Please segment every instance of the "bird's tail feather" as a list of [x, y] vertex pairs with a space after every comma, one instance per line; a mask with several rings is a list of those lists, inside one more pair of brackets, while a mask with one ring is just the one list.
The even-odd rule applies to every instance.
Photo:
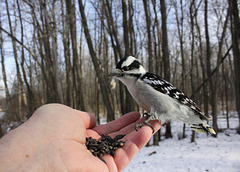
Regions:
[[205, 133], [216, 134], [214, 130], [207, 124], [203, 122], [204, 123], [194, 124], [190, 124], [190, 127], [195, 131], [201, 133]]

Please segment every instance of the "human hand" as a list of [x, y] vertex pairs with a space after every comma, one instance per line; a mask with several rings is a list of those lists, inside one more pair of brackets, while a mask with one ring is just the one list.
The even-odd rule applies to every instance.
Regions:
[[[0, 141], [0, 166], [2, 171], [112, 171], [120, 171], [126, 167], [134, 156], [149, 140], [152, 135], [152, 129], [147, 126], [143, 126], [137, 133], [135, 130], [135, 124], [143, 122], [144, 119], [139, 119], [140, 115], [136, 112], [129, 113], [116, 120], [103, 125], [96, 126], [96, 118], [92, 115], [85, 112], [78, 111], [66, 106], [58, 104], [48, 104], [50, 105], [45, 105], [36, 110], [30, 119], [20, 126], [3, 137]], [[108, 135], [112, 137], [112, 138], [120, 134], [127, 134], [122, 140], [126, 142], [124, 146], [118, 149], [115, 156], [105, 155], [101, 158], [105, 159], [106, 164], [98, 158], [92, 155], [85, 145], [85, 141], [86, 137], [92, 137], [99, 140], [101, 134]], [[160, 127], [159, 122], [155, 121], [150, 122], [154, 127], [156, 132]]]

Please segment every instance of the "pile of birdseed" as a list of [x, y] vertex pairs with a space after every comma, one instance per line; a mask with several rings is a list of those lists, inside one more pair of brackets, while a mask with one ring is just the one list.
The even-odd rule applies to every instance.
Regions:
[[123, 138], [126, 135], [118, 135], [114, 138], [112, 138], [109, 136], [101, 135], [101, 139], [97, 140], [92, 138], [93, 137], [86, 138], [86, 145], [88, 150], [95, 156], [101, 159], [102, 161], [101, 157], [106, 154], [111, 154], [109, 155], [115, 156], [115, 151], [119, 148], [123, 147], [125, 143], [125, 142], [119, 140]]

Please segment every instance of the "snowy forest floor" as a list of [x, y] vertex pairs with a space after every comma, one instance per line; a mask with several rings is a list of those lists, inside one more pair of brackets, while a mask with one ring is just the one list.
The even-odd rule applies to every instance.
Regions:
[[[173, 139], [166, 139], [162, 138], [162, 141], [159, 142], [159, 146], [153, 146], [145, 147], [136, 155], [128, 166], [124, 170], [124, 172], [143, 172], [147, 171], [156, 172], [221, 172], [240, 172], [240, 135], [236, 133], [236, 129], [239, 123], [236, 113], [232, 112], [231, 117], [229, 121], [230, 125], [230, 129], [227, 129], [227, 124], [225, 116], [219, 116], [218, 125], [220, 129], [225, 129], [224, 131], [219, 133], [217, 138], [213, 138], [212, 136], [200, 133], [196, 133], [196, 139], [194, 143], [190, 142], [192, 130], [186, 124], [186, 130], [187, 138], [178, 141], [178, 135], [181, 135], [182, 127], [183, 124], [180, 122], [172, 122], [172, 127]], [[162, 127], [162, 133], [164, 133], [165, 127]]]

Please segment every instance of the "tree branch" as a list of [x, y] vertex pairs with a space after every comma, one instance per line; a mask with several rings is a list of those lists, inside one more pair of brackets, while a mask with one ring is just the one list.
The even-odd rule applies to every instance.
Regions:
[[[228, 55], [231, 49], [232, 49], [232, 44], [228, 49], [227, 51], [220, 61], [211, 73], [210, 76], [213, 76], [214, 74], [217, 70], [224, 60]], [[209, 81], [209, 77], [205, 79], [202, 83], [193, 93], [190, 97], [192, 100], [193, 95], [197, 93], [204, 85], [205, 84]]]
[[10, 33], [0, 26], [0, 29], [4, 32], [10, 37], [12, 38], [22, 46], [28, 51], [31, 56], [32, 54], [32, 56], [39, 66], [41, 66], [41, 64], [38, 60], [36, 55], [27, 47], [20, 41], [14, 36]]

